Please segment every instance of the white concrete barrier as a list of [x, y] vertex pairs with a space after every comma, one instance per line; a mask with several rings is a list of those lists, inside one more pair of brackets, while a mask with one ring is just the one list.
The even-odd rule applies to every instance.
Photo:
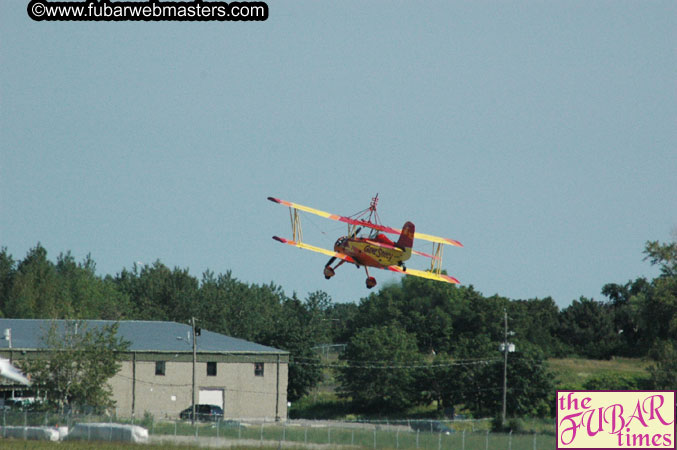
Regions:
[[64, 440], [67, 435], [69, 431], [69, 427], [67, 426], [57, 426], [56, 429], [58, 433], [59, 440]]
[[115, 441], [141, 443], [147, 443], [149, 438], [148, 430], [142, 427], [135, 425], [108, 423], [78, 423], [71, 429], [65, 440], [80, 440]]
[[34, 440], [38, 440], [59, 441], [59, 432], [57, 429], [50, 427], [35, 427], [13, 426], [6, 426], [4, 427], [0, 427], [0, 436], [7, 438]]

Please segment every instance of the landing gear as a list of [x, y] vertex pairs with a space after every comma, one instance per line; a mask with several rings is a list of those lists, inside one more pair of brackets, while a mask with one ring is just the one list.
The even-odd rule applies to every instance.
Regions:
[[370, 276], [366, 265], [365, 267], [365, 271], [367, 275], [366, 283], [366, 287], [369, 289], [372, 289], [377, 283], [375, 278]]
[[344, 260], [339, 261], [332, 269], [331, 264], [337, 259], [336, 257], [332, 257], [326, 264], [323, 271], [325, 279], [329, 280], [329, 279], [335, 275], [335, 269], [337, 268], [345, 262]]
[[407, 269], [405, 265], [402, 261], [399, 261], [398, 263], [398, 267], [399, 266], [402, 268], [403, 272], [406, 272]]

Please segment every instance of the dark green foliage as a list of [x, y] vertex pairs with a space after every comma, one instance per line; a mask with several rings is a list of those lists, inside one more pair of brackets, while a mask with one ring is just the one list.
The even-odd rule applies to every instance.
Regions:
[[558, 334], [561, 324], [561, 314], [557, 306], [552, 298], [548, 297], [543, 299], [517, 300], [510, 302], [507, 309], [510, 320], [510, 328], [517, 333], [517, 341], [526, 341], [538, 347], [550, 358], [566, 355], [567, 345], [559, 339]]
[[609, 305], [582, 296], [579, 300], [574, 300], [571, 305], [563, 310], [560, 317], [561, 323], [558, 334], [561, 341], [570, 347], [575, 354], [595, 359], [607, 359], [612, 356], [619, 343], [618, 333], [614, 326], [613, 316]]
[[10, 293], [16, 268], [15, 267], [15, 262], [12, 256], [7, 251], [7, 247], [2, 247], [0, 250], [0, 316], [5, 316], [6, 307], [6, 303], [9, 298]]
[[363, 329], [351, 338], [342, 357], [347, 365], [340, 370], [341, 392], [342, 397], [350, 397], [357, 408], [367, 411], [375, 411], [388, 413], [401, 411], [420, 402], [421, 394], [416, 385], [416, 375], [418, 368], [422, 366], [422, 358], [418, 352], [415, 337], [398, 327], [390, 325]]
[[88, 255], [82, 263], [76, 263], [69, 252], [58, 256], [56, 265], [47, 259], [47, 251], [38, 243], [35, 248], [31, 249], [23, 260], [16, 263], [4, 248], [0, 253], [0, 309], [5, 317], [22, 318], [81, 318], [115, 320], [133, 317], [131, 305], [124, 293], [120, 291], [109, 277], [103, 279], [95, 274], [95, 263]]
[[660, 342], [651, 353], [656, 363], [649, 369], [651, 376], [651, 387], [656, 389], [677, 390], [677, 346], [674, 341], [669, 342]]
[[642, 277], [623, 285], [615, 284], [606, 284], [601, 291], [610, 301], [610, 307], [613, 318], [614, 328], [617, 332], [619, 341], [616, 355], [635, 357], [645, 355], [653, 344], [653, 333], [650, 328], [639, 325], [643, 321], [642, 317], [647, 298], [651, 297], [651, 283]]
[[144, 266], [141, 270], [135, 265], [132, 271], [124, 269], [115, 279], [119, 291], [128, 298], [133, 306], [135, 318], [141, 320], [169, 320], [181, 322], [186, 322], [195, 315], [195, 301], [198, 290], [198, 280], [189, 274], [188, 269], [175, 268], [171, 270], [157, 260], [152, 266]]
[[404, 277], [399, 284], [387, 285], [380, 291], [362, 299], [353, 324], [352, 334], [362, 328], [377, 326], [395, 325], [414, 335], [420, 352], [427, 353], [434, 351], [440, 353], [453, 353], [456, 340], [462, 337], [472, 337], [482, 334], [497, 338], [501, 329], [502, 306], [508, 303], [507, 299], [495, 298], [485, 298], [470, 286], [458, 288], [451, 285], [413, 277]]
[[36, 247], [30, 250], [24, 259], [18, 263], [16, 269], [11, 275], [11, 282], [7, 293], [8, 297], [3, 301], [5, 316], [10, 317], [33, 318], [43, 317], [54, 318], [60, 317], [59, 305], [63, 297], [54, 263], [47, 260], [47, 251], [38, 243]]
[[[547, 364], [541, 351], [535, 347], [527, 345], [521, 350], [508, 355], [507, 376], [508, 384], [506, 408], [510, 415], [540, 417], [549, 415], [554, 404], [550, 401], [550, 396], [554, 391], [554, 381], [547, 369]], [[464, 403], [476, 416], [493, 416], [502, 411], [503, 357], [483, 365], [479, 364], [468, 374], [466, 381], [468, 388], [462, 391], [462, 396]]]

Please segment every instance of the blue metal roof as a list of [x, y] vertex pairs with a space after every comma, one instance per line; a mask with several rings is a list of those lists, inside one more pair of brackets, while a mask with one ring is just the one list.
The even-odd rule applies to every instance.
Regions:
[[[130, 342], [130, 351], [186, 352], [192, 352], [192, 330], [190, 325], [173, 322], [159, 321], [119, 321], [118, 336]], [[2, 339], [5, 329], [11, 329], [12, 349], [40, 349], [45, 347], [43, 339], [54, 321], [61, 327], [72, 320], [22, 319], [8, 319], [0, 318], [0, 351], [9, 347], [9, 341]], [[196, 338], [196, 347], [198, 352], [287, 354], [288, 352], [248, 341], [208, 331], [203, 329], [200, 336]], [[87, 327], [100, 327], [116, 323], [115, 321], [97, 320], [83, 320]]]

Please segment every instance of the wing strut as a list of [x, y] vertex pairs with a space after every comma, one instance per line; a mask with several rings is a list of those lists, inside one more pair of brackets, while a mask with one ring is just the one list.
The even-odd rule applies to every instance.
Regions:
[[438, 276], [441, 275], [442, 267], [441, 268], [443, 250], [444, 246], [442, 243], [433, 242], [433, 256], [431, 260], [430, 272], [437, 274]]
[[292, 228], [293, 240], [298, 243], [302, 243], [302, 234], [303, 236], [300, 217], [296, 208], [290, 206], [289, 208], [290, 212], [290, 216]]

